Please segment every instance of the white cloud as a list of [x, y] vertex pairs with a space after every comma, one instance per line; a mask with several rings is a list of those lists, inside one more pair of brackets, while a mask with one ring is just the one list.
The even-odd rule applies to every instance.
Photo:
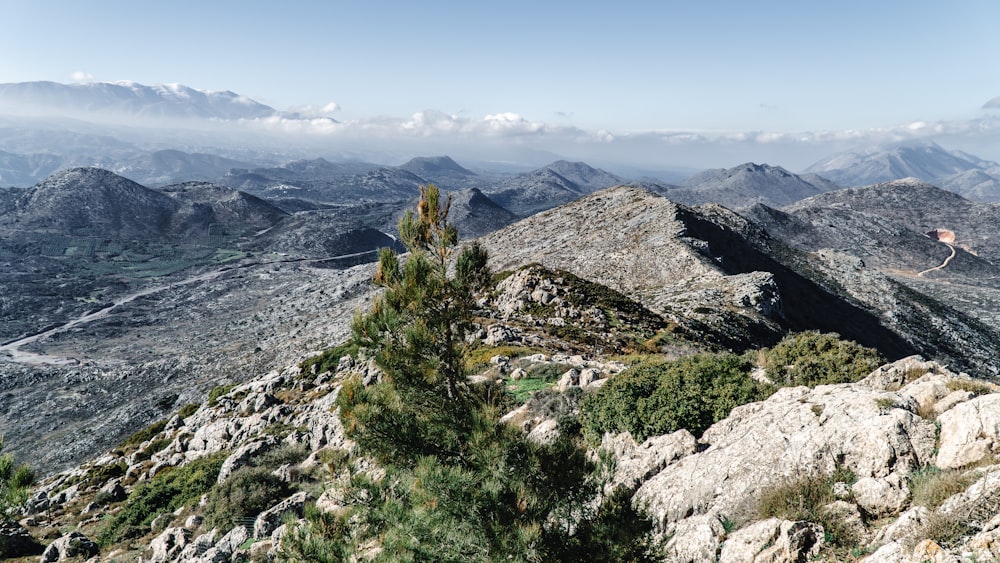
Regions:
[[1000, 108], [1000, 97], [995, 97], [985, 103], [982, 107], [984, 109], [996, 109]]
[[331, 101], [322, 105], [304, 105], [292, 107], [289, 111], [294, 113], [306, 119], [320, 117], [329, 117], [333, 114], [341, 110], [340, 106], [337, 102]]
[[76, 71], [71, 73], [70, 77], [73, 81], [78, 82], [85, 82], [92, 81], [95, 77], [91, 74], [83, 71]]

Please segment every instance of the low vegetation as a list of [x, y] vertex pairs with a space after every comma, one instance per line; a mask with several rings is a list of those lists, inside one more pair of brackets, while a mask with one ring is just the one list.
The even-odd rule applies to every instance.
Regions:
[[876, 350], [840, 338], [836, 333], [822, 333], [815, 331], [807, 331], [788, 335], [773, 347], [752, 354], [757, 361], [757, 366], [764, 369], [768, 378], [780, 387], [801, 385], [810, 386], [854, 382], [866, 376], [886, 361]]
[[245, 467], [234, 472], [224, 481], [211, 488], [207, 496], [207, 502], [203, 511], [206, 525], [224, 530], [230, 529], [256, 516], [290, 494], [291, 490], [288, 484], [266, 467]]
[[854, 475], [843, 467], [829, 474], [814, 474], [788, 480], [765, 491], [757, 501], [756, 514], [757, 519], [776, 518], [793, 521], [807, 521], [822, 525], [824, 532], [824, 540], [832, 548], [855, 548], [860, 539], [856, 530], [847, 523], [842, 515], [828, 506], [836, 500], [833, 491], [834, 483], [841, 482], [852, 484], [855, 480]]
[[[35, 479], [35, 472], [26, 464], [17, 464], [13, 456], [9, 453], [0, 455], [0, 522], [12, 520], [16, 514], [16, 510], [27, 500], [29, 489]], [[0, 452], [3, 448], [3, 440], [0, 436]]]
[[581, 408], [581, 422], [586, 433], [596, 438], [606, 432], [630, 432], [638, 442], [652, 436], [669, 433], [684, 428], [698, 436], [713, 423], [725, 417], [735, 406], [762, 399], [768, 395], [768, 387], [749, 378], [750, 364], [744, 358], [731, 354], [702, 354], [675, 360], [653, 358], [629, 368], [613, 378], [605, 386], [584, 398]]
[[[740, 355], [728, 353], [700, 354], [674, 359], [652, 354], [636, 361], [602, 388], [586, 397], [581, 406], [581, 422], [587, 435], [596, 438], [607, 432], [630, 432], [637, 441], [684, 428], [698, 436], [712, 424], [726, 417], [735, 406], [764, 399], [782, 386], [840, 383], [857, 381], [882, 364], [882, 359], [876, 351], [839, 338], [836, 334], [804, 332], [789, 335], [773, 347]], [[749, 375], [754, 367], [762, 367], [771, 383], [756, 380]]]
[[98, 543], [107, 546], [132, 538], [144, 536], [150, 532], [150, 523], [158, 516], [171, 513], [179, 508], [195, 504], [203, 495], [211, 490], [216, 481], [222, 464], [229, 452], [223, 451], [193, 461], [181, 467], [163, 469], [149, 482], [138, 485], [123, 503], [121, 509], [110, 518], [98, 537]]

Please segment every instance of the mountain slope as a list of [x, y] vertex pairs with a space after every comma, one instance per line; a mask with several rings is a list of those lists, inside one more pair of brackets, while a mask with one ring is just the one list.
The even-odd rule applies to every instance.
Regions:
[[862, 186], [911, 177], [936, 184], [946, 178], [971, 171], [997, 169], [998, 163], [983, 160], [960, 151], [948, 151], [933, 142], [907, 142], [840, 153], [811, 165], [805, 171], [818, 174], [844, 186]]
[[172, 216], [180, 209], [180, 204], [172, 198], [102, 169], [92, 168], [73, 168], [55, 174], [28, 191], [18, 203], [16, 212], [1, 219], [9, 225], [13, 222], [23, 228], [62, 233], [113, 235], [117, 237], [161, 237], [169, 234]]
[[785, 331], [813, 329], [836, 332], [855, 341], [878, 348], [890, 358], [918, 351], [984, 375], [997, 370], [989, 356], [1000, 353], [1000, 332], [965, 313], [889, 278], [853, 257], [827, 251], [811, 255], [792, 249], [753, 223], [715, 204], [693, 209], [634, 188], [614, 188], [537, 215], [483, 238], [498, 271], [534, 261], [552, 269], [561, 269], [636, 296], [645, 306], [675, 322], [694, 317], [708, 327], [705, 338], [737, 350], [772, 341]]
[[776, 167], [765, 164], [746, 163], [732, 168], [706, 171], [685, 180], [677, 187], [663, 193], [673, 200], [690, 205], [709, 203], [716, 203], [732, 208], [744, 207], [758, 203], [762, 203], [773, 206], [785, 205], [839, 187], [829, 181], [814, 175], [801, 176], [792, 174], [780, 167]]
[[1000, 224], [1000, 205], [973, 202], [954, 193], [911, 178], [825, 193], [790, 205], [784, 209], [794, 214], [824, 207], [846, 209], [856, 213], [865, 213], [894, 221], [918, 233], [924, 234], [939, 229], [952, 231], [961, 246], [994, 263], [1000, 264], [1000, 240], [996, 235], [996, 225]]

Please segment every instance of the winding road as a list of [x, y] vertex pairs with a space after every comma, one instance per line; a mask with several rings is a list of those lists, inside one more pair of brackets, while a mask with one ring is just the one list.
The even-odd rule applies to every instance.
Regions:
[[938, 270], [944, 269], [955, 256], [957, 252], [955, 246], [949, 243], [941, 242], [950, 248], [951, 252], [949, 256], [938, 266], [927, 269], [916, 274], [918, 277], [922, 276], [926, 273]]

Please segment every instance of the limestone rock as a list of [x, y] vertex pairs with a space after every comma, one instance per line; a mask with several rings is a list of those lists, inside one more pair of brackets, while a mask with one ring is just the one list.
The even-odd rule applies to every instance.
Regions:
[[561, 376], [557, 384], [556, 388], [561, 392], [565, 391], [571, 387], [580, 385], [580, 372], [575, 369], [570, 369]]
[[795, 522], [771, 518], [750, 525], [734, 532], [727, 537], [718, 559], [719, 563], [795, 563], [808, 560], [817, 553], [824, 543], [822, 526], [806, 522]]
[[924, 539], [915, 546], [911, 557], [911, 561], [918, 561], [922, 563], [959, 563], [960, 559], [944, 550], [939, 544], [930, 539]]
[[295, 494], [271, 508], [260, 514], [255, 521], [253, 536], [256, 539], [263, 539], [268, 537], [281, 525], [283, 517], [287, 514], [293, 514], [300, 518], [303, 517], [305, 504], [310, 498], [306, 492], [302, 491]]
[[674, 525], [669, 533], [670, 538], [664, 546], [668, 561], [672, 563], [697, 563], [714, 560], [725, 531], [721, 523], [714, 517], [703, 515], [684, 520]]
[[149, 560], [150, 563], [165, 563], [171, 561], [175, 561], [180, 553], [188, 543], [188, 536], [190, 532], [184, 528], [176, 527], [165, 528], [165, 530], [151, 541], [150, 546], [152, 550], [152, 554]]
[[30, 534], [23, 526], [17, 523], [0, 519], [0, 557], [7, 558], [23, 557], [37, 555], [42, 552], [42, 547]]
[[489, 346], [496, 346], [506, 343], [519, 341], [519, 337], [515, 329], [501, 325], [493, 325], [487, 328], [484, 343]]
[[897, 473], [893, 473], [885, 477], [867, 477], [859, 479], [851, 488], [855, 502], [868, 514], [877, 517], [881, 517], [899, 513], [907, 505], [910, 495], [910, 491], [906, 478]]
[[237, 448], [223, 463], [218, 476], [217, 482], [222, 483], [234, 472], [240, 468], [249, 464], [250, 460], [265, 453], [279, 443], [277, 439], [271, 436], [265, 436], [260, 439], [246, 443]]
[[555, 441], [558, 437], [560, 433], [557, 421], [553, 419], [545, 419], [537, 425], [528, 433], [527, 438], [528, 439], [541, 444], [549, 444]]
[[941, 427], [939, 452], [934, 464], [943, 469], [961, 467], [978, 461], [997, 448], [1000, 441], [1000, 394], [990, 394], [980, 396], [955, 406], [937, 417]]
[[635, 494], [635, 503], [645, 507], [661, 528], [690, 516], [709, 513], [731, 517], [752, 508], [747, 505], [768, 489], [789, 479], [816, 471], [831, 472], [837, 464], [844, 464], [859, 477], [886, 477], [893, 473], [903, 473], [931, 461], [935, 444], [933, 424], [903, 408], [882, 408], [880, 399], [899, 396], [848, 384], [820, 386], [810, 389], [803, 387], [781, 389], [767, 400], [738, 407], [726, 418], [706, 430], [701, 439], [703, 451], [681, 458], [644, 483]]
[[641, 444], [636, 444], [630, 433], [612, 434], [605, 434], [600, 448], [611, 453], [616, 461], [614, 474], [606, 489], [610, 490], [622, 486], [630, 489], [637, 486], [651, 476], [660, 471], [669, 464], [685, 456], [693, 454], [697, 451], [696, 439], [689, 431], [682, 429], [673, 433], [649, 438]]
[[924, 360], [920, 355], [914, 355], [896, 361], [878, 368], [856, 384], [873, 389], [889, 391], [897, 390], [923, 375], [936, 372], [940, 366], [936, 362]]
[[912, 537], [925, 525], [931, 512], [926, 507], [920, 506], [915, 506], [902, 513], [896, 520], [878, 532], [872, 545], [879, 546]]
[[79, 558], [86, 559], [94, 556], [99, 553], [99, 548], [97, 544], [80, 532], [72, 531], [70, 533], [52, 542], [44, 551], [40, 559], [41, 563], [49, 563], [66, 560], [72, 558]]

